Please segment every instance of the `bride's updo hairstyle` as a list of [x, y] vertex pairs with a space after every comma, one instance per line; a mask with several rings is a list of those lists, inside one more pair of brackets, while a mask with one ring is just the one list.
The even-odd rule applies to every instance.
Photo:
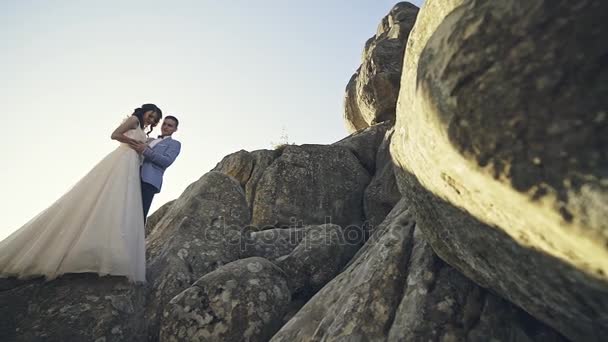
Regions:
[[147, 111], [151, 111], [150, 110], [159, 114], [159, 116], [156, 121], [153, 125], [150, 125], [150, 130], [145, 134], [149, 135], [149, 134], [158, 123], [162, 117], [162, 112], [160, 108], [153, 104], [144, 104], [140, 107], [135, 109], [132, 115], [137, 117], [139, 120], [140, 126], [143, 130], [144, 124], [144, 115]]

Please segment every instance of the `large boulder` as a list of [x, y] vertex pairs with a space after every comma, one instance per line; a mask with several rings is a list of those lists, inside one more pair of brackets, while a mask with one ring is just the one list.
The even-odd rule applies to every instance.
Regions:
[[0, 279], [0, 341], [122, 341], [127, 342], [146, 341], [144, 312], [145, 298], [145, 286], [129, 283], [125, 277], [107, 276], [100, 277], [96, 274], [82, 273], [80, 274], [66, 274], [51, 281], [45, 281], [41, 278], [27, 281], [16, 281], [12, 279]]
[[194, 183], [190, 185], [173, 204], [152, 234], [147, 239], [147, 275], [151, 288], [146, 310], [150, 340], [156, 340], [158, 336], [158, 327], [161, 312], [170, 299], [188, 287], [202, 276], [225, 264], [240, 258], [241, 229], [250, 223], [250, 216], [242, 187], [235, 179], [219, 172], [213, 171], [207, 173]]
[[250, 152], [243, 150], [235, 152], [225, 157], [216, 165], [212, 171], [217, 171], [235, 178], [241, 185], [245, 191], [247, 202], [251, 210], [257, 185], [264, 171], [281, 152], [278, 150], [268, 150], [262, 149]]
[[335, 146], [343, 146], [349, 149], [359, 160], [371, 176], [376, 172], [376, 157], [380, 145], [383, 141], [387, 131], [393, 124], [390, 120], [382, 123], [371, 126], [351, 134], [345, 138], [332, 144]]
[[599, 341], [608, 335], [608, 154], [608, 74], [605, 59], [608, 48], [606, 44], [608, 3], [599, 1], [518, 1], [482, 2], [470, 0], [427, 0], [411, 34], [404, 60], [395, 132], [390, 149], [397, 163], [400, 189], [411, 201], [422, 229], [439, 256], [479, 284], [486, 286], [574, 340]]
[[388, 341], [463, 341], [478, 342], [493, 341], [566, 342], [567, 340], [558, 333], [532, 317], [512, 304], [481, 288], [439, 258], [422, 236], [420, 229], [416, 228], [411, 249], [405, 288], [388, 335]]
[[379, 122], [394, 119], [395, 115], [395, 109], [399, 92], [403, 55], [409, 32], [414, 24], [419, 7], [407, 2], [400, 2], [393, 7], [387, 16], [383, 18], [375, 36], [369, 39], [365, 46], [361, 65], [348, 83], [344, 103], [344, 117], [347, 128], [350, 132], [354, 132]]
[[244, 187], [247, 183], [253, 170], [254, 164], [254, 160], [252, 156], [248, 151], [240, 150], [224, 157], [212, 170], [213, 171], [221, 172], [234, 178]]
[[264, 258], [252, 257], [230, 263], [202, 277], [190, 287], [172, 299], [165, 309], [165, 317], [161, 330], [161, 341], [238, 342], [242, 341], [257, 342], [266, 342], [280, 328], [281, 320], [288, 307], [290, 296], [285, 276], [281, 269]]
[[264, 173], [265, 169], [280, 155], [280, 152], [275, 150], [267, 150], [263, 149], [261, 150], [257, 150], [250, 152], [254, 162], [254, 164], [251, 175], [245, 187], [246, 196], [247, 202], [251, 210], [253, 210], [253, 205], [257, 186]]
[[262, 257], [272, 261], [286, 255], [290, 254], [300, 243], [306, 234], [307, 231], [316, 226], [307, 226], [296, 228], [282, 228], [268, 229], [260, 231], [246, 232], [242, 237], [242, 257]]
[[292, 252], [277, 259], [275, 263], [286, 273], [291, 293], [300, 297], [309, 298], [342, 271], [344, 266], [358, 250], [361, 242], [360, 233], [354, 232], [353, 236], [349, 236], [349, 231], [344, 231], [340, 226], [332, 224], [307, 227], [304, 238]]
[[382, 340], [386, 335], [386, 328], [390, 323], [392, 315], [398, 304], [406, 275], [405, 271], [414, 225], [403, 204], [394, 210], [400, 214], [392, 217], [390, 233], [384, 234], [378, 239], [376, 244], [362, 252], [350, 266], [325, 286], [292, 317], [271, 340], [272, 342], [321, 341], [351, 341]]
[[283, 150], [282, 154], [268, 166], [257, 184], [253, 206], [252, 224], [260, 229], [274, 227], [294, 227], [317, 224], [332, 223], [344, 226], [360, 223], [363, 219], [362, 198], [364, 190], [370, 180], [367, 172], [352, 153], [346, 148], [341, 146], [307, 145], [298, 146], [288, 145]]

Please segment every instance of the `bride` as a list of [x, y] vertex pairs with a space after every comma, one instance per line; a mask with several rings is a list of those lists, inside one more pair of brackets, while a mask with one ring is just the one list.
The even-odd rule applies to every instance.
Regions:
[[[126, 276], [131, 282], [145, 282], [145, 243], [139, 168], [142, 158], [128, 145], [138, 142], [146, 142], [149, 133], [162, 117], [162, 111], [154, 104], [146, 104], [139, 108], [113, 132], [111, 138], [120, 142], [120, 146], [102, 160], [67, 192], [54, 203], [0, 243], [0, 277], [14, 277], [25, 279], [43, 276], [49, 281], [64, 273], [92, 272], [101, 275], [115, 275]], [[145, 127], [150, 127], [148, 133], [144, 132]]]

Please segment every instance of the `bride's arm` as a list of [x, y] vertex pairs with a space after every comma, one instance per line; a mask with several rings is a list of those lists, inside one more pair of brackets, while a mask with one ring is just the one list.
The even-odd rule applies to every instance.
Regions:
[[111, 140], [116, 140], [120, 142], [129, 144], [137, 141], [124, 135], [128, 130], [136, 128], [139, 123], [137, 117], [131, 116], [119, 126], [117, 127], [111, 135]]

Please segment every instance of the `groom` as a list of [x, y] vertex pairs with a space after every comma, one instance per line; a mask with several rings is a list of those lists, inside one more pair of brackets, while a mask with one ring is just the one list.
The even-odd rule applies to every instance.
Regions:
[[180, 142], [172, 138], [172, 134], [177, 131], [179, 122], [177, 118], [173, 116], [167, 116], [163, 121], [161, 128], [161, 135], [147, 144], [143, 143], [135, 143], [130, 146], [145, 157], [142, 164], [140, 173], [144, 221], [146, 220], [154, 195], [160, 192], [163, 180], [164, 170], [172, 164], [180, 153], [181, 146]]

